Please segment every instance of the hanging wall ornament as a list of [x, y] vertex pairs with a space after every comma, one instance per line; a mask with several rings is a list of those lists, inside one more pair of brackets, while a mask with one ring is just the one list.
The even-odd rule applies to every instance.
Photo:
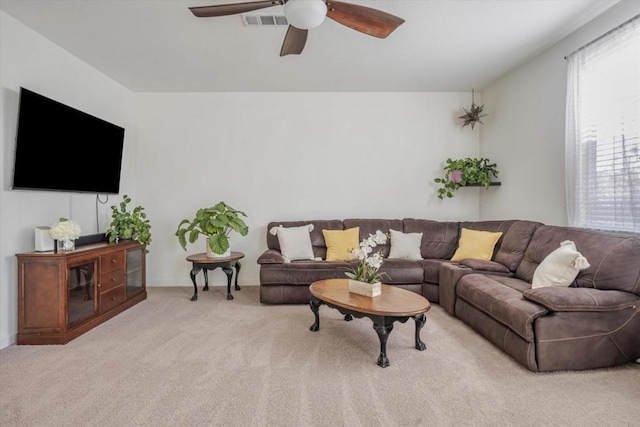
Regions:
[[474, 91], [472, 88], [472, 104], [470, 110], [463, 108], [465, 114], [458, 117], [464, 120], [463, 128], [467, 125], [471, 125], [472, 130], [474, 128], [476, 121], [483, 125], [483, 123], [480, 119], [483, 117], [487, 116], [487, 114], [483, 114], [482, 111], [485, 105], [477, 106], [474, 101]]

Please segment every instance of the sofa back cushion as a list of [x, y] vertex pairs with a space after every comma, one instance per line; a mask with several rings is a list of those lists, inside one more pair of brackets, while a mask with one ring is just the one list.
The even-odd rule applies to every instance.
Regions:
[[280, 225], [284, 227], [298, 227], [309, 224], [313, 224], [314, 228], [310, 235], [312, 245], [315, 257], [319, 257], [325, 260], [326, 254], [326, 245], [322, 231], [323, 229], [330, 230], [343, 230], [343, 224], [341, 220], [310, 220], [308, 221], [290, 221], [270, 222], [267, 227], [267, 245], [269, 249], [281, 250], [277, 236], [273, 236], [268, 232], [272, 227], [276, 227]]
[[528, 221], [515, 221], [509, 228], [503, 236], [502, 242], [494, 258], [495, 261], [507, 267], [510, 271], [515, 272], [521, 261], [535, 231], [543, 223]]
[[421, 248], [421, 254], [424, 259], [450, 259], [456, 251], [459, 232], [459, 222], [442, 222], [423, 219], [406, 218], [402, 220], [405, 233], [423, 233]]
[[494, 260], [496, 255], [500, 249], [506, 233], [509, 229], [517, 220], [498, 220], [496, 221], [482, 221], [464, 222], [460, 222], [460, 231], [463, 228], [474, 230], [482, 231], [495, 232], [502, 232], [502, 234], [496, 243], [494, 247], [493, 254], [491, 259]]
[[640, 235], [631, 233], [623, 233], [599, 231], [569, 227], [551, 226], [544, 225], [537, 228], [516, 272], [516, 277], [531, 282], [536, 268], [543, 261], [545, 257], [559, 247], [562, 241], [569, 240], [574, 242], [578, 251], [585, 257], [590, 265], [587, 269], [581, 270], [572, 286], [605, 290], [619, 290], [634, 293], [640, 296]]
[[[403, 232], [403, 225], [402, 220], [398, 219], [344, 219], [343, 222], [344, 229], [359, 227], [360, 233], [360, 237], [359, 241], [368, 238], [370, 234], [375, 234], [377, 230], [379, 230], [384, 233], [390, 233], [390, 229]], [[384, 258], [388, 258], [390, 251], [390, 240], [388, 240], [386, 245], [379, 245], [373, 249], [376, 252], [381, 251]]]

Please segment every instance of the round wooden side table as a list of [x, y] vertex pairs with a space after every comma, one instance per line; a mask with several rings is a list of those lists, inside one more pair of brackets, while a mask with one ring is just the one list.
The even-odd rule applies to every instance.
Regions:
[[235, 284], [235, 290], [240, 291], [241, 289], [238, 284], [238, 277], [241, 267], [239, 260], [245, 257], [244, 253], [232, 251], [230, 256], [218, 258], [207, 257], [207, 253], [200, 253], [188, 256], [186, 260], [192, 263], [192, 268], [190, 272], [190, 277], [193, 283], [194, 291], [191, 301], [197, 301], [198, 297], [196, 278], [197, 273], [202, 270], [204, 275], [205, 283], [202, 291], [209, 291], [208, 278], [208, 270], [214, 270], [220, 267], [227, 276], [227, 300], [232, 300], [231, 287], [233, 272], [234, 267], [236, 271]]

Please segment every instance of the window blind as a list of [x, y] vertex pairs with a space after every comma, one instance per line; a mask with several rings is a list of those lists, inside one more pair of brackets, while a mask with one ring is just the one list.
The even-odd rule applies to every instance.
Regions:
[[568, 219], [571, 226], [640, 232], [640, 16], [636, 16], [620, 27], [572, 54], [567, 58], [568, 64], [566, 123], [566, 186]]

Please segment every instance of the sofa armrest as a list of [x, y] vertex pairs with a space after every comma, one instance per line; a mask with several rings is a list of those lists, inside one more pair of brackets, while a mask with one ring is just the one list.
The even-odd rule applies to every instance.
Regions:
[[257, 264], [280, 264], [285, 263], [285, 259], [279, 250], [269, 249], [262, 254], [257, 260]]
[[476, 272], [480, 273], [484, 272], [493, 273], [501, 273], [510, 274], [511, 272], [509, 268], [500, 263], [493, 261], [488, 260], [472, 259], [470, 258], [459, 261], [459, 264], [471, 268]]
[[635, 306], [640, 311], [640, 297], [634, 294], [622, 291], [612, 290], [603, 290], [588, 288], [545, 287], [543, 288], [530, 289], [523, 292], [524, 298], [541, 305], [553, 312], [584, 311], [613, 311]]

